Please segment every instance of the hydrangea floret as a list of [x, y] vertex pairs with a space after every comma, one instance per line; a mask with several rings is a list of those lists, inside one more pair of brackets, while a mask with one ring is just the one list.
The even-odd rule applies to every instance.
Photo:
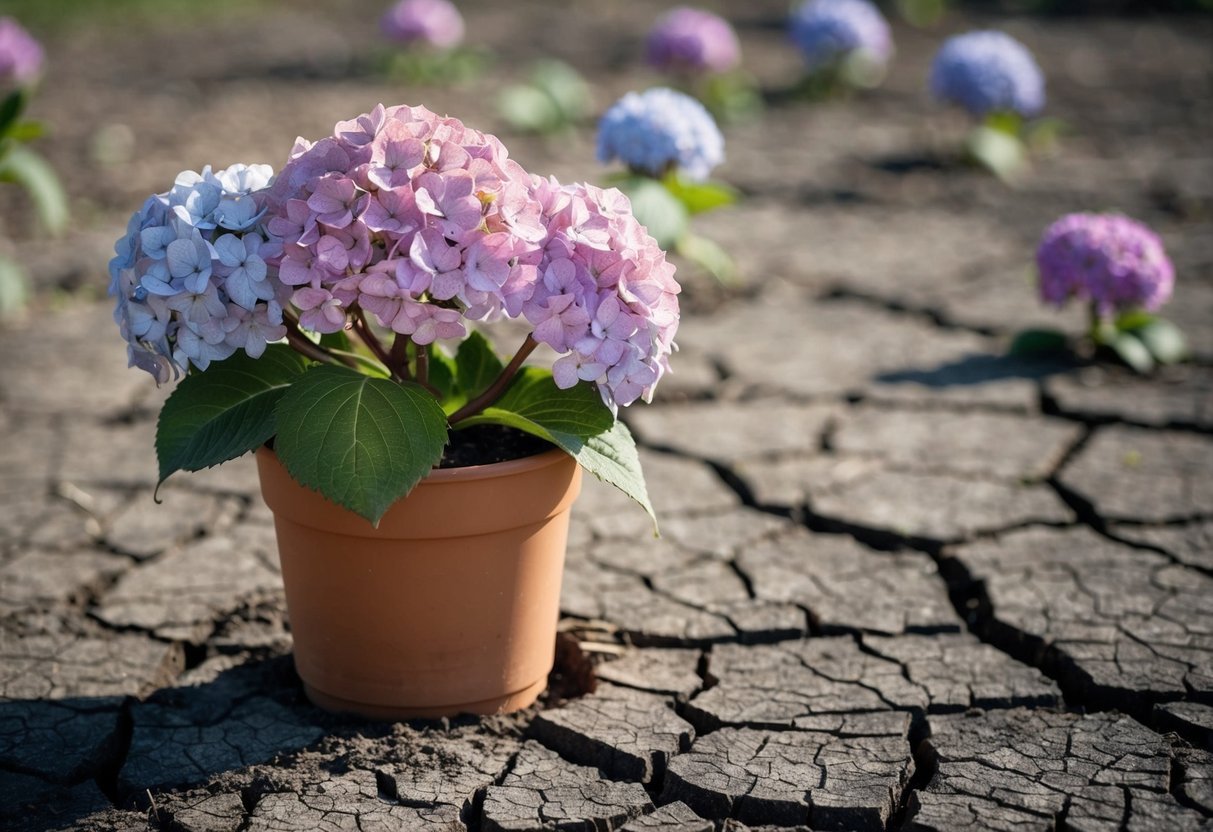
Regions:
[[697, 262], [723, 282], [733, 280], [734, 269], [731, 259], [714, 242], [691, 234], [689, 226], [690, 215], [732, 204], [738, 198], [734, 190], [719, 183], [707, 181], [712, 170], [724, 161], [724, 138], [711, 115], [700, 102], [685, 94], [663, 86], [640, 92], [629, 92], [616, 102], [600, 120], [597, 138], [597, 156], [605, 164], [619, 158], [628, 168], [628, 173], [613, 179], [630, 198], [635, 215], [663, 248], [673, 248]]
[[739, 65], [741, 57], [740, 44], [736, 33], [730, 23], [721, 16], [702, 9], [683, 6], [671, 10], [659, 18], [648, 34], [646, 42], [646, 60], [652, 66], [662, 71], [695, 75], [706, 73], [723, 73], [734, 69]]
[[[162, 382], [186, 374], [161, 412], [156, 442], [162, 476], [220, 463], [270, 442], [292, 477], [373, 522], [440, 462], [451, 432], [492, 424], [529, 432], [572, 454], [583, 467], [631, 495], [651, 513], [633, 442], [616, 409], [649, 398], [668, 367], [679, 318], [675, 268], [637, 219], [622, 192], [534, 177], [511, 159], [500, 140], [418, 106], [377, 107], [314, 141], [299, 139], [276, 178], [266, 166], [234, 166], [222, 172], [183, 173], [169, 192], [149, 198], [118, 242], [110, 273], [116, 317], [132, 362]], [[477, 327], [510, 318], [530, 330], [506, 363]], [[523, 364], [541, 345], [556, 355], [552, 371]]]
[[867, 0], [807, 0], [793, 10], [789, 23], [790, 36], [800, 52], [809, 75], [810, 86], [823, 92], [838, 86], [861, 87], [875, 86], [881, 79], [894, 50], [890, 27], [886, 19], [875, 5]]
[[400, 0], [385, 12], [380, 21], [380, 27], [385, 37], [394, 42], [407, 46], [422, 46], [442, 50], [452, 49], [462, 42], [465, 30], [463, 17], [454, 4], [446, 0]]
[[[1061, 217], [1044, 231], [1036, 253], [1040, 298], [1044, 303], [1061, 308], [1071, 300], [1087, 303], [1090, 311], [1089, 337], [1096, 346], [1108, 348], [1137, 370], [1148, 370], [1156, 363], [1169, 363], [1182, 359], [1186, 351], [1182, 335], [1175, 326], [1154, 314], [1170, 298], [1174, 285], [1174, 268], [1158, 235], [1140, 222], [1119, 214], [1073, 213]], [[1051, 336], [1056, 343], [1065, 337], [1058, 333]], [[1037, 332], [1036, 341], [1048, 340]]]

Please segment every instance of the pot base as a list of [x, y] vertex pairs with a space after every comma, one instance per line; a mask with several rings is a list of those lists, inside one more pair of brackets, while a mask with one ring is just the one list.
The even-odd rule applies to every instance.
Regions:
[[475, 702], [425, 707], [399, 707], [352, 701], [325, 693], [305, 682], [303, 684], [308, 699], [319, 708], [332, 712], [350, 714], [378, 720], [397, 721], [419, 718], [437, 718], [459, 714], [489, 715], [519, 710], [532, 705], [547, 686], [547, 678], [543, 677], [524, 689], [502, 696]]

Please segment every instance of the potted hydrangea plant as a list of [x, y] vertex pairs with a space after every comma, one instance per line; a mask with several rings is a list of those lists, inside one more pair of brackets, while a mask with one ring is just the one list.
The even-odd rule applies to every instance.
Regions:
[[[551, 667], [568, 512], [583, 468], [623, 490], [652, 514], [633, 442], [616, 409], [650, 395], [667, 368], [679, 315], [674, 267], [636, 219], [623, 193], [530, 176], [496, 138], [416, 106], [376, 107], [314, 143], [299, 139], [279, 175], [259, 165], [185, 174], [133, 216], [111, 264], [111, 292], [132, 365], [150, 371], [159, 383], [184, 376], [161, 410], [156, 439], [161, 481], [177, 470], [199, 470], [256, 450], [264, 497], [275, 515], [297, 666], [311, 699], [325, 707], [387, 717], [497, 711], [526, 706], [541, 692]], [[525, 337], [506, 361], [472, 324], [510, 320]], [[558, 355], [550, 370], [523, 363], [542, 344]]]

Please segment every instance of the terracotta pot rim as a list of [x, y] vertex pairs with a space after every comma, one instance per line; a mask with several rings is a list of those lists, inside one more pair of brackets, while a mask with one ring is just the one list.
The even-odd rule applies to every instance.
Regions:
[[423, 481], [442, 483], [447, 482], [464, 482], [505, 477], [531, 470], [535, 470], [555, 464], [572, 456], [562, 449], [555, 446], [541, 453], [516, 459], [478, 465], [443, 468], [432, 468]]

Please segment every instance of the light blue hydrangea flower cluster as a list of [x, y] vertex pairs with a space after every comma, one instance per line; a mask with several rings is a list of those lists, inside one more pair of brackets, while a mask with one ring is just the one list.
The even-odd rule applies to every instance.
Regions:
[[707, 180], [711, 170], [724, 161], [724, 139], [712, 116], [696, 99], [668, 88], [656, 87], [642, 93], [630, 92], [613, 105], [603, 117], [599, 125], [596, 156], [605, 163], [617, 158], [633, 169], [657, 176], [674, 169], [691, 181]]
[[240, 348], [253, 357], [261, 356], [267, 343], [285, 337], [282, 310], [290, 289], [268, 278], [267, 260], [282, 248], [259, 227], [265, 206], [264, 191], [274, 175], [269, 165], [234, 165], [215, 174], [210, 168], [180, 173], [170, 191], [149, 198], [129, 222], [126, 235], [115, 244], [116, 255], [110, 262], [110, 295], [115, 298], [115, 319], [128, 343], [129, 365], [145, 369], [161, 383], [193, 366], [204, 371], [211, 361], [226, 359]]
[[992, 30], [981, 30], [955, 36], [946, 41], [934, 59], [930, 77], [930, 89], [939, 100], [960, 105], [978, 117], [993, 112], [1014, 112], [1024, 116], [1033, 116], [1043, 108], [1045, 101], [1044, 77], [1030, 51], [1021, 43], [1005, 33]]
[[888, 23], [877, 7], [867, 0], [808, 0], [794, 10], [790, 20], [790, 31], [792, 39], [799, 49], [809, 71], [815, 71], [835, 65], [857, 52], [877, 64], [882, 65], [890, 59], [893, 49], [893, 43]]

